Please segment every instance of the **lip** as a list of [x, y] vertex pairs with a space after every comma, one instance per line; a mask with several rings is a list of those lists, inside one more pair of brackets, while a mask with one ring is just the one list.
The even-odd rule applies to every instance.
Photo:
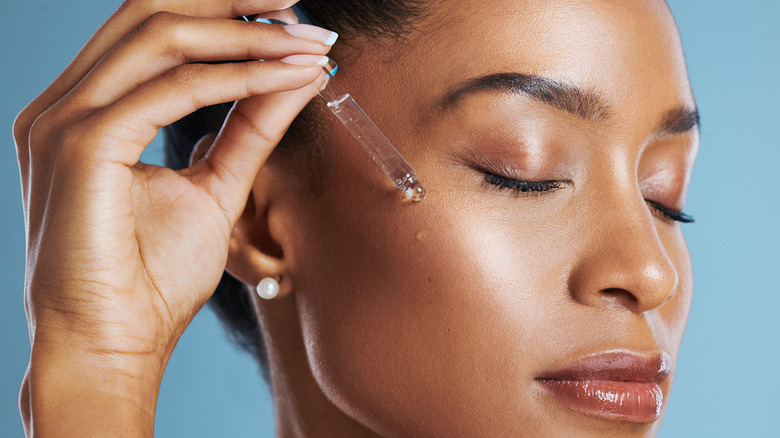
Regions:
[[624, 350], [613, 350], [587, 356], [576, 361], [561, 369], [547, 372], [536, 378], [554, 399], [571, 408], [584, 414], [610, 420], [637, 422], [653, 422], [660, 418], [663, 404], [663, 394], [660, 385], [671, 372], [671, 357], [666, 353], [643, 354]]

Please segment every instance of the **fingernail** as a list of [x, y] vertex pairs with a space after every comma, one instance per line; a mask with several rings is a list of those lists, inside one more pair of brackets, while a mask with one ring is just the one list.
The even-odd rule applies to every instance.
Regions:
[[297, 37], [317, 41], [328, 46], [332, 46], [336, 41], [338, 37], [338, 33], [315, 26], [306, 24], [288, 24], [283, 27], [291, 34]]
[[302, 54], [298, 55], [291, 55], [281, 59], [281, 61], [290, 64], [294, 65], [311, 66], [317, 66], [324, 67], [328, 63], [329, 59], [327, 56]]
[[327, 86], [329, 82], [331, 76], [325, 75], [325, 79], [323, 81], [322, 85], [321, 85], [319, 90], [320, 92], [324, 90]]

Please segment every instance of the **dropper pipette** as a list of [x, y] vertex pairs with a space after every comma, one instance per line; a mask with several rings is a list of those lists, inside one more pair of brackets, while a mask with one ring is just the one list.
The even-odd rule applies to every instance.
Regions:
[[[318, 94], [325, 102], [331, 111], [357, 140], [374, 161], [399, 189], [411, 200], [419, 201], [425, 198], [426, 191], [417, 176], [414, 170], [349, 94], [343, 91], [333, 78], [339, 68], [336, 62], [329, 58], [329, 62], [323, 68], [327, 76], [326, 83]], [[275, 22], [287, 24], [278, 20], [266, 19], [256, 19], [256, 15], [240, 17], [246, 21], [261, 21], [270, 24]]]
[[339, 67], [334, 61], [330, 60], [328, 64], [323, 67], [327, 75], [327, 81], [319, 94], [333, 113], [359, 142], [364, 149], [398, 188], [410, 199], [414, 201], [421, 201], [425, 196], [426, 192], [419, 180], [414, 170], [348, 93], [344, 92], [333, 78]]

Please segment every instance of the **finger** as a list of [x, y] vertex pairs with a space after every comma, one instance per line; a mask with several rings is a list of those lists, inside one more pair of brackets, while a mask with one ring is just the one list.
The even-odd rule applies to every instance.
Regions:
[[261, 59], [279, 59], [296, 53], [325, 55], [331, 47], [324, 42], [331, 42], [333, 32], [313, 26], [297, 24], [289, 32], [286, 26], [242, 22], [226, 19], [192, 17], [165, 12], [151, 16], [131, 37], [126, 39], [107, 54], [67, 96], [64, 105], [73, 105], [79, 108], [96, 108], [106, 106], [139, 85], [179, 65], [191, 62], [204, 61]]
[[325, 80], [324, 73], [319, 80], [303, 88], [297, 90], [257, 96], [237, 102], [231, 110], [219, 134], [206, 154], [196, 166], [191, 169], [191, 179], [210, 192], [221, 207], [230, 225], [234, 225], [244, 208], [255, 177], [294, 119], [303, 108], [317, 93]]
[[294, 24], [299, 23], [298, 18], [292, 8], [287, 8], [277, 11], [273, 11], [260, 14], [256, 17], [255, 22], [259, 19], [268, 19], [277, 20], [289, 24]]
[[299, 0], [249, 0], [237, 2], [233, 0], [196, 0], [186, 1], [176, 0], [162, 1], [126, 0], [92, 36], [58, 77], [35, 99], [20, 113], [15, 126], [15, 132], [25, 133], [37, 117], [71, 90], [95, 65], [108, 51], [149, 16], [161, 10], [196, 16], [229, 18], [279, 10], [291, 7]]
[[86, 148], [77, 144], [70, 147], [74, 150], [64, 151], [59, 154], [75, 154], [84, 158], [86, 162], [105, 161], [112, 161], [131, 166], [138, 162], [141, 153], [156, 135], [159, 127], [168, 125], [202, 107], [241, 99], [255, 95], [298, 89], [325, 75], [321, 67], [294, 65], [279, 61], [253, 61], [251, 62], [212, 65], [204, 64], [189, 64], [178, 67], [148, 82], [80, 123], [100, 127], [100, 135], [105, 141], [96, 148]]

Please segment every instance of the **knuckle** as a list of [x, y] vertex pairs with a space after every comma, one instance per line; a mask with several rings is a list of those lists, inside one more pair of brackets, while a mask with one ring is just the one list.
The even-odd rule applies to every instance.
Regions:
[[51, 112], [47, 110], [41, 114], [34, 120], [30, 126], [27, 139], [31, 150], [37, 149], [39, 146], [47, 144], [55, 123], [54, 118]]
[[24, 180], [26, 173], [24, 170], [29, 164], [29, 137], [32, 124], [28, 122], [27, 118], [28, 118], [23, 109], [16, 117], [13, 124], [13, 133], [17, 156], [17, 160]]
[[61, 100], [59, 103], [40, 114], [33, 122], [29, 129], [28, 139], [31, 151], [55, 147], [65, 139], [70, 137], [75, 126], [79, 124], [78, 121], [84, 117], [90, 112], [86, 109], [80, 109], [70, 106], [63, 106]]
[[136, 29], [136, 34], [145, 35], [154, 38], [158, 38], [169, 33], [176, 25], [180, 20], [180, 15], [166, 11], [158, 11], [151, 14], [138, 25]]
[[190, 45], [193, 38], [193, 28], [191, 18], [186, 16], [166, 11], [159, 11], [151, 14], [138, 25], [134, 31], [130, 33], [125, 37], [125, 41], [136, 40], [140, 40], [145, 46], [150, 44], [160, 48], [163, 53], [180, 53], [183, 47]]
[[16, 116], [13, 123], [13, 135], [18, 147], [27, 144], [29, 137], [30, 131], [35, 121], [40, 114], [34, 106], [36, 101], [33, 101], [20, 111]]
[[260, 127], [251, 119], [245, 114], [239, 111], [233, 112], [233, 115], [235, 122], [243, 126], [247, 130], [253, 134], [259, 143], [272, 144], [277, 144], [281, 137], [277, 134], [271, 133]]
[[28, 120], [28, 116], [22, 112], [18, 113], [13, 123], [13, 134], [17, 149], [27, 146], [28, 142], [30, 129], [32, 125]]
[[83, 143], [84, 127], [79, 121], [63, 123], [59, 116], [48, 111], [40, 115], [34, 122], [30, 130], [30, 144], [29, 153], [30, 167], [38, 170], [39, 178], [43, 169], [43, 174], [50, 173], [44, 169], [50, 169], [53, 164], [59, 162], [64, 158], [71, 159], [75, 158], [74, 148]]

